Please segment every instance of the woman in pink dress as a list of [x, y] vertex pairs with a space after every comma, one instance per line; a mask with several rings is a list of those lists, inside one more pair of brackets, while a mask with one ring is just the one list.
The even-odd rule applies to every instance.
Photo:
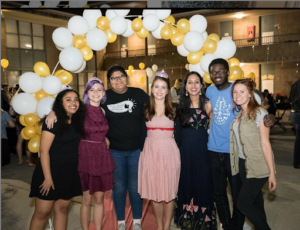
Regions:
[[145, 141], [144, 147], [139, 160], [138, 183], [138, 191], [142, 198], [150, 199], [151, 201], [159, 230], [169, 230], [173, 212], [174, 210], [174, 199], [176, 198], [178, 187], [180, 171], [180, 154], [177, 145], [173, 136], [174, 128], [175, 109], [172, 104], [172, 99], [170, 91], [170, 85], [167, 74], [162, 70], [156, 74], [151, 87], [151, 92], [150, 101], [146, 106], [144, 115], [145, 115], [147, 130], [147, 137]]

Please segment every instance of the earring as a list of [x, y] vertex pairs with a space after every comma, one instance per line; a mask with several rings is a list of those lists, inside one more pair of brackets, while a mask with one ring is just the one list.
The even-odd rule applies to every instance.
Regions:
[[187, 90], [185, 96], [188, 96], [188, 93]]
[[199, 95], [202, 95], [201, 91], [200, 90]]

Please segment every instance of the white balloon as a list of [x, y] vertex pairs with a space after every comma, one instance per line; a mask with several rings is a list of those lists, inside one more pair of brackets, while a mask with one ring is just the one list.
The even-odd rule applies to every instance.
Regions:
[[43, 81], [42, 86], [43, 84], [43, 89], [47, 94], [54, 95], [60, 92], [62, 84], [60, 79], [57, 77], [53, 75], [48, 75]]
[[55, 100], [55, 99], [51, 97], [46, 97], [42, 99], [37, 103], [36, 110], [36, 112], [40, 119], [41, 118], [42, 118], [49, 114], [52, 110], [53, 104]]
[[68, 47], [64, 49], [63, 49], [60, 54], [59, 57], [59, 61], [61, 65], [65, 70], [70, 71], [74, 71], [80, 68], [82, 64], [83, 60], [83, 56], [80, 50], [74, 47]]
[[156, 14], [156, 10], [143, 10], [143, 15], [142, 13], [143, 17], [144, 17], [149, 14]]
[[44, 4], [45, 8], [46, 7], [56, 8], [60, 1], [45, 1]]
[[152, 64], [152, 69], [155, 73], [157, 71], [158, 67], [155, 63], [153, 66]]
[[156, 30], [152, 32], [152, 35], [157, 39], [162, 39], [160, 32], [161, 30], [165, 25], [163, 22], [160, 22], [159, 26]]
[[127, 25], [127, 31], [126, 29], [125, 33], [121, 34], [125, 37], [129, 37], [133, 35], [134, 34], [134, 30], [133, 32], [131, 25], [132, 21], [128, 19], [126, 19]]
[[31, 7], [27, 5], [23, 5], [19, 8], [31, 8]]
[[211, 54], [205, 54], [201, 59], [200, 61], [200, 65], [201, 69], [205, 72], [209, 72], [209, 65], [213, 60], [217, 58], [215, 55]]
[[189, 72], [190, 72], [194, 71], [199, 73], [201, 77], [202, 76], [204, 75], [204, 71], [201, 69], [200, 64], [199, 62], [198, 64], [192, 65], [194, 64], [189, 64]]
[[202, 34], [204, 41], [205, 42], [208, 36], [208, 33], [206, 31], [202, 33]]
[[55, 29], [52, 34], [52, 39], [56, 46], [58, 46], [60, 48], [64, 48], [72, 46], [73, 37], [72, 33], [67, 29], [62, 27], [58, 27], [60, 28]]
[[189, 70], [189, 64], [186, 64], [185, 67], [186, 70]]
[[29, 7], [37, 8], [42, 5], [41, 1], [30, 1], [29, 3]]
[[151, 69], [150, 70], [146, 72], [148, 77], [150, 78], [153, 77], [154, 73]]
[[127, 14], [131, 11], [129, 10], [114, 10], [114, 13], [118, 16], [122, 16], [123, 17], [127, 15], [129, 15]]
[[28, 93], [20, 93], [14, 97], [12, 103], [13, 108], [15, 112], [22, 115], [26, 115], [28, 113], [34, 113], [36, 112], [36, 108], [37, 102], [35, 98], [35, 97]]
[[110, 22], [110, 28], [112, 32], [118, 35], [120, 35], [126, 32], [127, 28], [127, 23], [124, 17], [120, 16], [117, 16], [113, 18]]
[[55, 45], [58, 50], [62, 51], [64, 48], [62, 47], [58, 47], [60, 46]]
[[85, 34], [89, 31], [90, 27], [88, 21], [84, 18], [81, 16], [74, 16], [69, 20], [68, 24], [68, 28], [71, 32], [72, 34], [77, 35], [81, 35]]
[[190, 31], [184, 36], [184, 40], [183, 44], [186, 49], [187, 50], [191, 52], [195, 52], [200, 50], [203, 47], [204, 41], [202, 34], [196, 31]]
[[158, 28], [160, 24], [160, 20], [159, 19], [156, 15], [152, 14], [150, 14], [146, 15], [143, 19], [143, 25], [146, 30], [150, 31], [154, 31]]
[[111, 20], [115, 17], [117, 16], [114, 12], [114, 10], [106, 10], [105, 16], [110, 20]]
[[73, 71], [73, 73], [79, 73], [83, 71], [85, 69], [86, 65], [86, 61], [83, 61], [82, 66], [78, 69], [80, 70]]
[[151, 71], [151, 69], [152, 68], [148, 67], [146, 68], [146, 72], [149, 71]]
[[196, 15], [192, 16], [189, 20], [190, 24], [190, 31], [196, 31], [200, 33], [202, 33], [206, 30], [207, 26], [207, 21], [204, 16], [200, 15]]
[[98, 18], [102, 16], [101, 10], [97, 9], [85, 9], [83, 13], [83, 18], [85, 18], [89, 24], [90, 28], [91, 29], [96, 27], [96, 23]]
[[160, 19], [165, 19], [171, 14], [171, 10], [156, 10], [156, 16]]
[[217, 44], [217, 48], [215, 52], [213, 53], [216, 57], [225, 59], [229, 59], [229, 58], [233, 57], [236, 51], [236, 46], [234, 42], [230, 39], [221, 39]]
[[[101, 30], [97, 28], [95, 28], [91, 30], [86, 34], [87, 43], [90, 48], [96, 51], [98, 51], [102, 50], [106, 47], [108, 42], [106, 34]], [[81, 61], [80, 65], [80, 67], [82, 63]]]
[[108, 4], [104, 4], [99, 7], [101, 8], [111, 8]]
[[69, 8], [82, 8], [87, 5], [87, 2], [89, 1], [69, 1]]
[[22, 74], [19, 79], [19, 85], [24, 92], [27, 93], [34, 93], [39, 90], [42, 89], [42, 81], [40, 77], [40, 76], [33, 72], [27, 72], [23, 74]]
[[189, 51], [185, 49], [184, 44], [183, 44], [179, 46], [177, 46], [177, 50], [180, 55], [186, 57], [187, 57], [187, 56], [189, 53]]

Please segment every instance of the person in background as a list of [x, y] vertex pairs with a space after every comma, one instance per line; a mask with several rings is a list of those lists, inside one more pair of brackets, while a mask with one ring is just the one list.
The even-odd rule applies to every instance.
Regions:
[[15, 127], [15, 124], [12, 119], [7, 112], [2, 109], [1, 110], [1, 164], [2, 166], [6, 165], [10, 163], [10, 155], [9, 144], [7, 136], [6, 127], [10, 127], [11, 128]]
[[8, 85], [6, 84], [2, 84], [1, 93], [1, 109], [2, 109], [7, 112], [8, 112], [10, 107], [8, 93]]
[[180, 94], [180, 89], [182, 85], [182, 79], [178, 79], [180, 78], [176, 79], [174, 86], [171, 88], [171, 92], [172, 98], [174, 103], [178, 103], [179, 102]]
[[276, 113], [276, 104], [274, 100], [272, 95], [270, 94], [268, 94], [267, 97], [268, 102], [268, 106], [267, 110], [269, 114], [273, 114], [275, 117]]

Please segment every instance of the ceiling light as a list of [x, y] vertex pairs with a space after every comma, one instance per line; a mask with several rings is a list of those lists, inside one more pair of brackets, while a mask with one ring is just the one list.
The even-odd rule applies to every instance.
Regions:
[[133, 7], [137, 6], [139, 4], [135, 3], [131, 3], [129, 4], [128, 5], [128, 6]]
[[31, 48], [33, 46], [31, 44], [27, 44], [24, 46]]
[[235, 17], [239, 19], [243, 18], [245, 15], [243, 14], [236, 14]]

